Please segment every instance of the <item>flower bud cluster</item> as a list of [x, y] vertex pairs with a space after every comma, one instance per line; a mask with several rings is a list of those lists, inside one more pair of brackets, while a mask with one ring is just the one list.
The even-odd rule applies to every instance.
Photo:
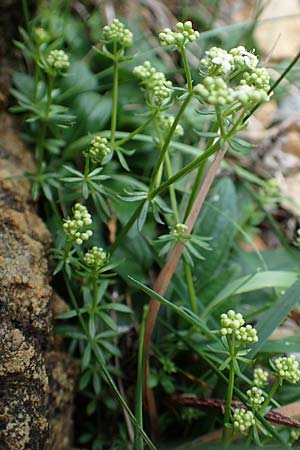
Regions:
[[106, 138], [99, 136], [95, 136], [91, 141], [89, 146], [85, 151], [84, 149], [83, 154], [86, 158], [90, 158], [93, 163], [97, 162], [101, 163], [103, 160], [111, 151], [110, 147], [108, 146], [108, 142]]
[[295, 384], [299, 383], [300, 379], [300, 373], [299, 364], [297, 360], [296, 359], [295, 355], [291, 355], [288, 357], [280, 357], [274, 360], [272, 365], [274, 369], [280, 377], [290, 382], [291, 383]]
[[69, 68], [69, 59], [67, 54], [62, 50], [57, 50], [57, 49], [49, 52], [49, 53], [46, 60], [50, 68], [53, 69], [58, 72], [63, 71]]
[[106, 252], [100, 247], [95, 246], [85, 254], [84, 258], [84, 262], [89, 266], [91, 266], [95, 268], [95, 269], [99, 269], [105, 265], [108, 260], [108, 256]]
[[266, 91], [261, 89], [257, 89], [256, 87], [247, 85], [241, 85], [236, 89], [234, 98], [235, 97], [242, 104], [245, 109], [250, 109], [256, 104], [263, 103], [261, 102], [266, 102], [270, 99]]
[[248, 430], [253, 426], [255, 425], [255, 418], [253, 413], [240, 408], [235, 408], [233, 414], [233, 424], [235, 431], [238, 431], [242, 433], [247, 434]]
[[172, 82], [166, 80], [165, 75], [161, 72], [157, 71], [154, 67], [152, 67], [149, 61], [145, 61], [143, 65], [137, 66], [134, 68], [133, 73], [135, 75], [141, 80], [145, 88], [147, 99], [150, 104], [154, 106], [159, 107], [169, 100], [171, 96], [172, 92]]
[[49, 35], [45, 29], [41, 27], [37, 27], [32, 31], [34, 32], [34, 36], [38, 44], [40, 45], [44, 43], [48, 42], [49, 38]]
[[237, 313], [233, 310], [230, 310], [226, 313], [221, 314], [221, 335], [225, 335], [224, 336], [233, 334], [244, 325], [245, 322], [242, 315], [243, 314]]
[[225, 106], [224, 105], [233, 103], [234, 99], [234, 92], [232, 88], [228, 87], [225, 81], [220, 77], [216, 77], [208, 76], [203, 80], [203, 84], [197, 84], [194, 89], [194, 92], [210, 104], [215, 105]]
[[289, 442], [291, 445], [298, 441], [300, 437], [300, 431], [299, 427], [298, 429], [293, 428], [290, 433], [290, 437]]
[[114, 42], [118, 44], [123, 47], [131, 47], [133, 39], [133, 35], [131, 31], [129, 29], [125, 28], [124, 24], [121, 22], [116, 18], [115, 18], [110, 26], [108, 25], [104, 26], [103, 31], [103, 35], [104, 39], [108, 42]]
[[[163, 134], [167, 134], [172, 126], [175, 119], [173, 115], [160, 114], [158, 117], [158, 121], [160, 129], [161, 129]], [[177, 125], [174, 132], [174, 137], [178, 136], [182, 136], [184, 134], [183, 127], [179, 124], [177, 124]]]
[[222, 313], [220, 319], [221, 325], [220, 332], [222, 336], [234, 335], [237, 340], [244, 344], [250, 344], [254, 343], [258, 341], [257, 331], [250, 325], [243, 326], [245, 322], [241, 313], [237, 313], [233, 310], [230, 310], [226, 313]]
[[254, 371], [253, 377], [255, 386], [261, 388], [267, 385], [269, 376], [269, 373], [261, 368], [255, 368]]
[[263, 391], [259, 388], [255, 386], [254, 386], [246, 392], [249, 398], [249, 405], [254, 408], [261, 405], [264, 402], [265, 398], [263, 395]]
[[176, 31], [172, 31], [171, 29], [165, 28], [159, 35], [159, 39], [162, 46], [166, 48], [170, 48], [174, 49], [179, 48], [183, 48], [188, 42], [192, 42], [199, 37], [199, 32], [194, 30], [193, 26], [191, 21], [185, 21], [184, 23], [180, 22], [176, 23]]
[[240, 328], [235, 331], [235, 336], [237, 340], [243, 343], [247, 344], [251, 344], [257, 342], [258, 340], [257, 332], [255, 328], [248, 324], [249, 325], [244, 326]]
[[187, 229], [187, 227], [185, 224], [179, 223], [174, 227], [170, 229], [170, 234], [175, 238], [178, 240], [188, 236], [186, 233]]
[[243, 78], [240, 83], [243, 85], [253, 86], [258, 89], [260, 89], [266, 92], [268, 92], [268, 91], [270, 87], [270, 76], [265, 68], [256, 68], [258, 69], [254, 69], [250, 74], [250, 72], [246, 72], [243, 74]]
[[84, 230], [86, 226], [92, 225], [91, 215], [88, 213], [87, 208], [79, 203], [76, 203], [73, 209], [73, 219], [68, 219], [64, 221], [63, 228], [66, 236], [70, 241], [74, 241], [78, 245], [82, 245], [83, 241], [88, 240], [92, 236], [93, 232], [90, 230]]

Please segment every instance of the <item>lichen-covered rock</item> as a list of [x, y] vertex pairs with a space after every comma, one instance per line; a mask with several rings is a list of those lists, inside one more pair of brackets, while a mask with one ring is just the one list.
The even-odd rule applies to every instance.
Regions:
[[52, 306], [52, 292], [47, 261], [51, 241], [49, 233], [41, 219], [37, 215], [31, 200], [30, 185], [27, 179], [13, 178], [35, 169], [32, 157], [17, 138], [17, 131], [14, 127], [12, 119], [7, 114], [2, 114], [0, 120], [0, 324], [0, 450], [69, 450], [72, 425], [72, 408], [76, 368], [72, 360], [65, 354], [54, 349], [57, 343], [53, 338], [52, 309], [63, 308], [63, 302], [56, 299]]

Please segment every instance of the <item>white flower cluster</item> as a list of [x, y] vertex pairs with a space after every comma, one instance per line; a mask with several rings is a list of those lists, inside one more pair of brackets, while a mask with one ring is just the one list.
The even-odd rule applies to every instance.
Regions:
[[[216, 105], [226, 105], [232, 103], [238, 108], [242, 105], [244, 109], [250, 109], [256, 104], [268, 101], [270, 97], [268, 93], [270, 88], [270, 77], [266, 69], [257, 67], [259, 61], [256, 55], [246, 50], [244, 46], [239, 46], [230, 50], [229, 52], [221, 48], [213, 47], [206, 52], [206, 57], [200, 61], [207, 75], [204, 79], [203, 83], [195, 86], [195, 93], [197, 94], [209, 104]], [[243, 72], [239, 85], [232, 90], [227, 83], [235, 74]]]
[[103, 35], [104, 39], [108, 42], [114, 42], [119, 44], [120, 46], [125, 47], [130, 47], [132, 44], [133, 39], [133, 35], [131, 31], [129, 29], [125, 28], [124, 24], [121, 22], [116, 18], [115, 18], [110, 26], [108, 25], [104, 26], [103, 31]]
[[65, 70], [69, 68], [69, 59], [67, 54], [62, 50], [57, 50], [57, 49], [49, 52], [49, 53], [46, 60], [50, 68], [53, 69], [58, 72], [61, 71]]
[[[158, 117], [158, 122], [163, 134], [167, 134], [172, 126], [175, 119], [173, 115], [160, 114]], [[181, 136], [184, 134], [183, 127], [179, 124], [177, 124], [177, 125], [174, 132], [174, 137], [177, 136]]]
[[216, 77], [208, 76], [203, 80], [203, 84], [197, 84], [194, 89], [194, 92], [202, 98], [206, 100], [209, 104], [222, 106], [233, 103], [234, 99], [234, 92], [232, 88], [228, 87], [225, 81], [220, 77]]
[[193, 26], [191, 21], [186, 21], [183, 23], [179, 21], [176, 25], [176, 31], [172, 31], [171, 29], [167, 28], [162, 31], [159, 35], [160, 42], [163, 47], [175, 49], [184, 47], [188, 42], [192, 42], [199, 37], [199, 32], [194, 30]]
[[259, 61], [257, 57], [252, 53], [246, 50], [244, 46], [238, 46], [240, 47], [233, 48], [228, 52], [221, 48], [217, 47], [213, 47], [209, 50], [205, 52], [206, 55], [207, 56], [199, 61], [206, 70], [209, 75], [225, 75], [234, 70], [241, 69], [255, 69]]
[[251, 344], [257, 342], [258, 340], [257, 332], [255, 328], [248, 324], [248, 325], [242, 327], [236, 330], [235, 333], [236, 339], [241, 342], [247, 344]]
[[175, 225], [176, 226], [170, 229], [170, 234], [178, 240], [188, 236], [187, 234], [186, 236], [187, 227], [185, 224], [179, 223]]
[[206, 68], [209, 75], [224, 75], [226, 74], [235, 68], [234, 62], [234, 58], [232, 54], [221, 48], [216, 47], [212, 47], [211, 49], [205, 52], [206, 58], [201, 59], [200, 63]]
[[259, 388], [255, 386], [254, 386], [246, 392], [249, 398], [249, 405], [255, 408], [255, 407], [259, 406], [264, 403], [265, 398], [263, 395], [263, 391]]
[[253, 376], [254, 382], [254, 383], [256, 386], [261, 388], [267, 385], [269, 376], [269, 373], [261, 368], [256, 368], [255, 367]]
[[255, 419], [254, 415], [251, 411], [247, 411], [241, 408], [236, 408], [234, 409], [233, 418], [233, 424], [235, 431], [238, 431], [242, 433], [247, 434], [249, 429], [254, 425], [255, 425]]
[[243, 46], [239, 46], [231, 49], [229, 53], [233, 56], [233, 60], [236, 67], [239, 67], [244, 68], [245, 66], [249, 68], [254, 69], [256, 68], [259, 62], [258, 57], [251, 52], [250, 52]]
[[236, 339], [242, 343], [247, 344], [254, 343], [258, 341], [257, 332], [251, 325], [242, 326], [246, 323], [245, 322], [241, 313], [237, 313], [233, 310], [229, 310], [228, 312], [221, 315], [221, 327], [220, 332], [222, 336], [234, 335]]
[[288, 357], [280, 357], [274, 360], [272, 365], [274, 369], [278, 374], [280, 377], [290, 382], [291, 383], [295, 384], [299, 383], [300, 379], [300, 373], [299, 364], [297, 360], [296, 359], [295, 355], [291, 355]]
[[68, 219], [64, 221], [63, 228], [66, 236], [69, 240], [73, 241], [78, 245], [82, 245], [83, 241], [87, 240], [92, 236], [93, 232], [89, 230], [84, 231], [84, 228], [92, 224], [91, 216], [88, 212], [87, 208], [79, 203], [76, 203], [73, 208], [73, 219]]
[[145, 61], [143, 65], [137, 66], [134, 68], [133, 73], [136, 76], [141, 80], [145, 88], [147, 100], [152, 106], [159, 107], [165, 103], [169, 101], [172, 94], [172, 82], [166, 80], [165, 75], [161, 72], [157, 71], [154, 67], [152, 67], [149, 61]]
[[106, 138], [99, 136], [95, 136], [91, 141], [89, 146], [85, 151], [84, 149], [83, 154], [86, 158], [90, 158], [93, 163], [100, 162], [100, 164], [103, 160], [111, 151], [110, 147], [108, 146], [108, 142]]
[[100, 247], [94, 246], [93, 248], [86, 253], [84, 257], [84, 261], [88, 266], [92, 266], [97, 269], [98, 269], [104, 266], [108, 260], [108, 256], [106, 252]]

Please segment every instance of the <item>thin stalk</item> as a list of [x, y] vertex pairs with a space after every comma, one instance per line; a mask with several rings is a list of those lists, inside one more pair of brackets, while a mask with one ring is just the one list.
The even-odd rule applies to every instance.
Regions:
[[159, 110], [155, 110], [150, 116], [145, 123], [144, 123], [128, 134], [127, 136], [120, 140], [115, 142], [115, 147], [119, 147], [121, 146], [130, 140], [135, 136], [143, 131], [152, 121], [156, 116], [158, 114]]
[[264, 415], [265, 411], [268, 406], [270, 402], [273, 398], [277, 390], [281, 384], [281, 378], [278, 378], [274, 384], [273, 385], [267, 397], [261, 407], [259, 411], [260, 415]]
[[113, 379], [105, 366], [105, 362], [97, 344], [89, 332], [88, 328], [80, 311], [76, 298], [74, 294], [66, 273], [64, 269], [64, 277], [68, 293], [72, 304], [77, 314], [79, 321], [84, 332], [95, 356], [101, 372], [105, 380], [112, 390], [112, 391], [121, 405], [127, 412], [132, 422], [137, 428], [138, 432], [143, 438], [151, 450], [157, 450], [155, 446], [150, 439], [139, 425], [136, 420], [134, 415], [119, 391]]
[[[149, 193], [148, 197], [150, 201], [167, 189], [172, 184], [177, 181], [181, 178], [185, 176], [200, 165], [202, 161], [203, 161], [218, 151], [220, 142], [218, 141], [210, 147], [205, 150], [202, 154], [193, 161], [184, 167], [174, 175], [159, 186]], [[111, 248], [110, 252], [113, 253], [123, 240], [137, 219], [141, 211], [146, 200], [143, 200], [134, 212], [128, 221], [124, 226], [118, 236]]]
[[193, 170], [199, 166], [202, 162], [212, 155], [217, 152], [220, 147], [220, 142], [219, 139], [216, 143], [206, 149], [201, 155], [191, 162], [185, 166], [175, 174], [171, 178], [167, 180], [159, 186], [154, 189], [149, 195], [149, 198], [152, 199], [167, 189], [169, 185], [174, 183], [191, 172]]
[[52, 93], [54, 81], [53, 77], [49, 76], [48, 80], [47, 91], [47, 101], [45, 113], [45, 117], [40, 126], [38, 131], [37, 144], [35, 152], [35, 154], [38, 164], [38, 174], [41, 175], [42, 169], [42, 165], [44, 158], [44, 144], [46, 135], [48, 118], [49, 116], [52, 100]]
[[184, 67], [186, 78], [188, 90], [191, 94], [193, 90], [193, 86], [190, 68], [188, 61], [187, 55], [184, 47], [182, 47], [180, 51], [181, 54]]
[[168, 134], [166, 138], [160, 154], [160, 156], [155, 168], [154, 168], [150, 184], [150, 190], [157, 186], [157, 177], [162, 164], [164, 160], [165, 154], [167, 153], [170, 143], [175, 131], [178, 124], [193, 95], [191, 92], [190, 94], [188, 94], [181, 106], [176, 116]]
[[27, 32], [28, 31], [30, 30], [30, 23], [29, 12], [27, 0], [22, 0], [22, 5], [23, 13], [25, 20]]
[[[176, 223], [179, 223], [179, 217], [178, 208], [175, 190], [175, 189], [172, 183], [169, 187], [169, 191], [170, 201], [172, 209], [175, 219]], [[167, 179], [170, 179], [172, 176], [172, 170], [170, 158], [168, 151], [165, 155], [165, 159], [164, 159], [166, 170], [167, 175]], [[163, 145], [163, 137], [159, 129], [158, 124], [156, 119], [154, 119], [154, 123], [156, 132], [158, 136], [161, 147], [162, 149]]]
[[[148, 312], [148, 305], [144, 305], [143, 314], [142, 319], [139, 336], [138, 361], [137, 379], [136, 394], [136, 417], [137, 423], [142, 429], [143, 427], [143, 367], [144, 362], [143, 359], [143, 354], [144, 338], [146, 317]], [[144, 442], [142, 436], [138, 432], [137, 428], [135, 439], [135, 450], [144, 450]]]
[[206, 166], [207, 160], [203, 160], [205, 161], [202, 161], [198, 168], [198, 170], [195, 178], [194, 181], [191, 193], [189, 197], [188, 203], [186, 209], [184, 217], [184, 221], [186, 220], [191, 210], [200, 187], [204, 171]]
[[114, 41], [113, 54], [114, 52], [113, 69], [113, 89], [112, 106], [111, 127], [111, 136], [110, 141], [113, 148], [114, 146], [116, 129], [117, 119], [118, 97], [118, 89], [119, 77], [118, 56], [116, 48], [116, 44]]
[[184, 260], [184, 264], [185, 276], [187, 285], [189, 296], [191, 307], [192, 312], [198, 316], [199, 310], [197, 302], [196, 294], [193, 281], [192, 270], [190, 265], [185, 261]]
[[123, 240], [126, 236], [133, 225], [139, 216], [140, 212], [141, 212], [145, 202], [147, 202], [145, 198], [136, 209], [128, 221], [124, 226], [113, 244], [110, 249], [110, 254], [112, 255]]
[[234, 340], [234, 336], [232, 336], [232, 338], [227, 337], [228, 346], [231, 360], [230, 359], [229, 377], [227, 393], [226, 404], [224, 416], [223, 438], [223, 442], [227, 442], [228, 440], [228, 430], [227, 425], [230, 421], [231, 410], [231, 406], [233, 395], [234, 386], [235, 372], [235, 355]]

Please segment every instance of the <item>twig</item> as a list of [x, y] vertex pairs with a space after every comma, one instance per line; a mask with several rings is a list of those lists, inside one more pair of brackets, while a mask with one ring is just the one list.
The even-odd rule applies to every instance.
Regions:
[[[153, 391], [147, 387], [147, 383], [146, 383], [150, 368], [149, 363], [149, 357], [152, 334], [160, 307], [160, 303], [151, 298], [149, 306], [149, 312], [147, 318], [146, 324], [144, 348], [145, 372], [144, 382], [145, 388], [145, 393], [151, 422], [154, 435], [156, 438], [158, 435], [158, 424], [155, 401]], [[208, 171], [197, 196], [193, 207], [186, 221], [187, 229], [187, 233], [191, 233], [202, 207], [211, 186], [226, 152], [227, 148], [226, 144], [224, 148], [218, 151], [212, 164]], [[166, 263], [160, 272], [154, 284], [153, 288], [158, 294], [163, 296], [175, 272], [184, 248], [183, 244], [177, 243]]]

